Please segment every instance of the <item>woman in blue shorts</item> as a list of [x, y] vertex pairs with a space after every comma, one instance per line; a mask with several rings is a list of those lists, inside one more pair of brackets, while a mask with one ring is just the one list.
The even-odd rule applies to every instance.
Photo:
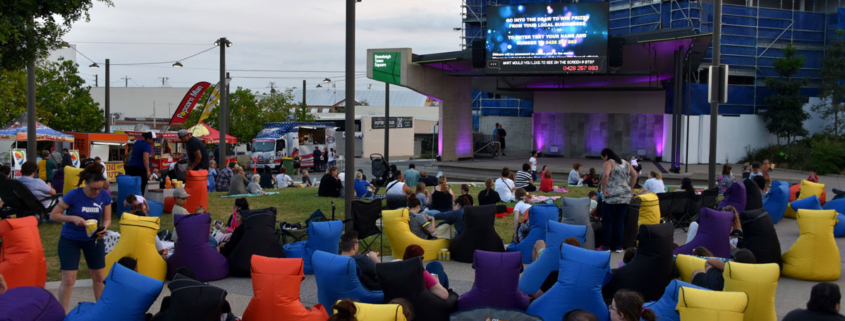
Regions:
[[[112, 199], [109, 191], [105, 189], [107, 182], [103, 175], [103, 164], [91, 164], [80, 173], [78, 187], [84, 182], [86, 186], [67, 191], [49, 217], [54, 221], [63, 222], [62, 228], [58, 245], [58, 252], [61, 268], [61, 281], [58, 297], [63, 307], [67, 309], [76, 279], [80, 258], [80, 250], [85, 257], [93, 284], [95, 300], [99, 299], [104, 287], [105, 247], [102, 239], [111, 222], [111, 207]], [[86, 230], [86, 220], [97, 220], [97, 226], [104, 229], [89, 237]]]

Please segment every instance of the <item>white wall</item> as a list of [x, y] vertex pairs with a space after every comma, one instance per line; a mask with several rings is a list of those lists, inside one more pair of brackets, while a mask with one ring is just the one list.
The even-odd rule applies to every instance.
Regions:
[[[155, 116], [161, 118], [170, 118], [189, 88], [145, 87], [118, 87], [112, 86], [110, 89], [111, 100], [110, 113], [123, 113], [125, 117], [152, 117], [154, 113], [154, 104], [155, 106]], [[105, 109], [105, 87], [92, 87], [90, 93], [94, 100], [98, 103], [101, 109]], [[201, 106], [205, 102], [200, 102], [197, 106]]]
[[[394, 128], [390, 129], [390, 157], [409, 158], [414, 156], [414, 127], [409, 128]], [[361, 118], [363, 140], [363, 144], [362, 148], [364, 157], [369, 157], [369, 155], [374, 153], [383, 154], [384, 150], [384, 129], [372, 129], [372, 117], [365, 116]], [[417, 125], [415, 121], [414, 126]]]
[[533, 146], [533, 117], [490, 116], [480, 116], [479, 123], [479, 132], [486, 135], [492, 135], [495, 124], [500, 123], [506, 131], [506, 153], [509, 151], [530, 151]]

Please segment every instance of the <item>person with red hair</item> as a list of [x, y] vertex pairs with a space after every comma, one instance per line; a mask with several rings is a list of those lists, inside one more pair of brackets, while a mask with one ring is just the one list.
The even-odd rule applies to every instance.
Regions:
[[[449, 292], [446, 288], [448, 285], [448, 279], [442, 265], [439, 261], [432, 261], [426, 266], [426, 270], [424, 272], [423, 270], [425, 287], [440, 299], [445, 300], [449, 299]], [[417, 257], [423, 257], [425, 253], [424, 249], [418, 245], [412, 244], [407, 247], [404, 254], [403, 260], [405, 260]], [[432, 273], [437, 275], [436, 279], [432, 274]]]

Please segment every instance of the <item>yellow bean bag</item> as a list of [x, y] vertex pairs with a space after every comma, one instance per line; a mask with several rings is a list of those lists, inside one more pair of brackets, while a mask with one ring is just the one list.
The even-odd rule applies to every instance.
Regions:
[[[402, 306], [397, 304], [371, 304], [356, 302], [354, 302], [357, 310], [355, 316], [357, 320], [378, 321], [407, 321], [404, 314]], [[337, 309], [333, 312], [337, 315]], [[340, 302], [341, 300], [336, 301]]]
[[769, 320], [776, 321], [775, 296], [777, 288], [778, 279], [780, 274], [780, 268], [776, 263], [760, 264], [749, 264], [733, 262], [726, 263], [723, 275], [725, 282], [723, 291], [728, 292], [745, 292], [748, 297], [748, 305], [744, 315], [745, 321], [765, 321]]
[[745, 293], [739, 292], [731, 292], [711, 291], [698, 289], [687, 287], [680, 287], [678, 297], [677, 311], [679, 312], [681, 321], [744, 321], [744, 313], [748, 304], [748, 297]]
[[641, 199], [641, 202], [637, 230], [639, 230], [639, 226], [644, 225], [651, 225], [660, 223], [660, 213], [659, 202], [657, 194], [653, 193], [649, 193], [647, 194], [636, 196]]
[[797, 217], [800, 235], [791, 248], [782, 255], [783, 261], [783, 267], [782, 272], [784, 276], [796, 279], [815, 281], [831, 281], [839, 279], [841, 270], [839, 249], [834, 239], [833, 230], [837, 222], [837, 214], [835, 210], [808, 210], [800, 209]]
[[386, 210], [382, 212], [382, 219], [384, 232], [392, 249], [392, 256], [398, 259], [402, 259], [407, 246], [414, 244], [421, 246], [425, 253], [423, 260], [428, 261], [436, 260], [438, 252], [442, 249], [449, 247], [449, 239], [424, 240], [418, 237], [411, 232], [409, 224], [410, 219], [409, 212], [407, 208], [392, 210]]
[[[77, 188], [77, 184], [79, 183], [79, 175], [83, 170], [83, 169], [70, 166], [66, 166], [63, 168], [64, 174], [64, 178], [63, 191], [66, 195], [70, 190]], [[85, 186], [84, 182], [81, 186]]]
[[691, 283], [691, 279], [692, 275], [695, 270], [699, 270], [704, 271], [705, 267], [706, 260], [698, 257], [682, 254], [676, 255], [675, 265], [678, 270], [680, 275], [679, 279], [684, 282]]
[[166, 263], [156, 250], [155, 243], [156, 233], [158, 232], [160, 221], [158, 217], [143, 217], [127, 213], [123, 213], [120, 222], [120, 230], [121, 236], [117, 244], [113, 250], [105, 256], [106, 261], [105, 274], [107, 276], [113, 264], [123, 257], [128, 256], [137, 260], [137, 267], [139, 273], [149, 277], [163, 281], [166, 277], [167, 267]]
[[798, 197], [795, 199], [798, 200], [809, 197], [814, 195], [818, 197], [823, 206], [825, 202], [824, 196], [825, 188], [825, 184], [816, 183], [805, 180], [802, 180], [800, 186], [800, 191]]

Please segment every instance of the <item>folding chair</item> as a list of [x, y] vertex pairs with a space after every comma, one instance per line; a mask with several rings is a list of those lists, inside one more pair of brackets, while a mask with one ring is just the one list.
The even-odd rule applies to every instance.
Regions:
[[[702, 201], [701, 202], [701, 207], [713, 209], [717, 208], [718, 202], [717, 200], [719, 191], [715, 188], [711, 188], [706, 190], [702, 192], [701, 197]], [[700, 212], [696, 211], [696, 214]]]
[[667, 221], [671, 216], [671, 210], [673, 198], [673, 193], [669, 192], [659, 193], [657, 195], [658, 197], [661, 221]]
[[[1, 192], [5, 206], [14, 208], [17, 217], [36, 216], [41, 220], [47, 219], [51, 211], [57, 204], [62, 195], [60, 194], [49, 196], [41, 200], [37, 199], [27, 187], [21, 181], [10, 179], [4, 179], [2, 185], [4, 185]], [[45, 207], [42, 202], [50, 200], [49, 205]]]
[[680, 226], [679, 223], [684, 217], [688, 211], [689, 203], [691, 202], [690, 195], [693, 193], [681, 192], [672, 192], [672, 201], [670, 209], [670, 214], [667, 218], [676, 228]]
[[[377, 235], [380, 242], [380, 256], [383, 256], [383, 232], [378, 223], [382, 216], [382, 202], [378, 200], [368, 202], [361, 200], [356, 200], [351, 202], [353, 229], [358, 235], [359, 241], [365, 251], [369, 251], [376, 239], [374, 237], [370, 242], [366, 242], [366, 238]], [[348, 222], [348, 220], [343, 222]]]
[[684, 232], [688, 231], [690, 223], [696, 218], [701, 208], [702, 200], [702, 195], [693, 195], [691, 196], [686, 193], [682, 193], [686, 195], [686, 210], [682, 214], [674, 216], [673, 224], [675, 228], [681, 228]]

